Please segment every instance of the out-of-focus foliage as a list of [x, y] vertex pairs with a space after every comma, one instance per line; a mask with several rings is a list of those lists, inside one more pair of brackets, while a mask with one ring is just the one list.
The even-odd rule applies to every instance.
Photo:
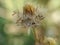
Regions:
[[5, 5], [3, 4], [5, 3], [0, 2], [0, 8], [6, 9]]
[[0, 17], [0, 45], [8, 45], [8, 41], [7, 38], [8, 40], [7, 34], [6, 34], [4, 29], [5, 25], [5, 24], [10, 23], [11, 23], [11, 22], [4, 18]]
[[6, 23], [7, 22], [4, 18], [0, 17], [0, 45], [7, 45], [7, 39], [6, 35], [4, 31], [4, 26]]
[[[50, 1], [48, 0], [36, 0], [37, 3], [39, 3], [45, 5]], [[34, 1], [36, 1], [34, 0], [32, 0]]]

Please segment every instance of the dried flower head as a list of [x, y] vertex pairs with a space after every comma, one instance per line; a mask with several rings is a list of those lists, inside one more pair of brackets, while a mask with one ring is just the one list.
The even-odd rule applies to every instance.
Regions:
[[[45, 18], [43, 13], [42, 15], [40, 8], [36, 8], [29, 4], [28, 4], [24, 6], [23, 9], [23, 13], [21, 15], [19, 12], [19, 15], [22, 17], [18, 17], [20, 18], [17, 20], [17, 24], [19, 24], [20, 26], [20, 24], [24, 26], [29, 26], [27, 27], [35, 25], [40, 25], [42, 19], [43, 20]], [[18, 16], [18, 13], [16, 13], [17, 14]]]

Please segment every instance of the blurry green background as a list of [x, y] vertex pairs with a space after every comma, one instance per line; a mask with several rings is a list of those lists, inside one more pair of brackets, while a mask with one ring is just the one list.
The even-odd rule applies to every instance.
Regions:
[[[0, 0], [0, 45], [34, 45], [34, 36], [31, 30], [29, 35], [28, 36], [28, 31], [23, 29], [19, 29], [19, 27], [15, 25], [17, 24], [13, 23], [17, 20], [13, 19], [17, 17], [15, 16], [16, 17], [12, 16], [13, 11], [17, 9], [18, 10], [22, 11], [22, 7], [23, 7], [25, 3], [30, 3], [38, 5], [38, 4], [42, 7], [47, 9], [48, 10], [46, 16], [46, 20], [44, 20], [42, 25], [43, 25], [46, 31], [45, 32], [45, 36], [49, 37], [53, 37], [53, 38], [57, 39], [57, 45], [60, 45], [60, 0]], [[44, 12], [43, 11], [43, 13], [44, 13]], [[45, 26], [45, 24], [46, 24], [46, 25]]]

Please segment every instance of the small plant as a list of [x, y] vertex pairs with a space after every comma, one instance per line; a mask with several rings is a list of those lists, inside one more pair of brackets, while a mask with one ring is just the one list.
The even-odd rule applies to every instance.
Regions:
[[[29, 29], [30, 28], [34, 29], [32, 30], [34, 34], [35, 42], [35, 44], [37, 42], [42, 45], [43, 41], [42, 42], [43, 38], [43, 30], [39, 28], [41, 28], [41, 24], [45, 17], [44, 14], [43, 14], [41, 9], [40, 8], [36, 8], [32, 5], [31, 4], [27, 4], [23, 7], [23, 11], [22, 14], [18, 11], [16, 12], [15, 10], [13, 14], [12, 14], [14, 17], [15, 13], [17, 15], [19, 19], [17, 19], [16, 24], [20, 25], [18, 26], [23, 26]], [[38, 40], [37, 38], [38, 36]], [[37, 45], [38, 44], [36, 44], [36, 45]]]

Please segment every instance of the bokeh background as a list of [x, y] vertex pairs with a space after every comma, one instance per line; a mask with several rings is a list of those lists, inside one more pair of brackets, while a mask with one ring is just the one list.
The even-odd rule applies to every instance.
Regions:
[[[45, 32], [44, 32], [46, 37], [51, 37], [55, 39], [57, 44], [55, 45], [60, 45], [60, 0], [0, 0], [0, 45], [34, 45], [34, 36], [31, 30], [29, 31], [25, 28], [17, 26], [16, 25], [14, 22], [16, 21], [16, 16], [12, 16], [13, 12], [13, 11], [18, 10], [22, 11], [22, 6], [23, 8], [24, 4], [29, 3], [31, 3], [35, 5], [40, 5], [40, 7], [45, 8], [47, 9], [44, 11], [48, 10], [46, 16], [46, 20], [44, 20], [42, 26], [43, 24], [44, 28]], [[43, 13], [44, 13], [44, 12], [43, 11]], [[30, 33], [29, 34], [29, 32], [30, 32]]]

